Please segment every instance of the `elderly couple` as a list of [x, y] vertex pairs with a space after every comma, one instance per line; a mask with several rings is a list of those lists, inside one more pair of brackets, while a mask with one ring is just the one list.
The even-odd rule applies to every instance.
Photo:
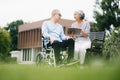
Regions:
[[79, 28], [81, 29], [80, 34], [80, 36], [77, 36], [76, 40], [75, 38], [75, 42], [71, 37], [68, 36], [65, 36], [63, 29], [63, 28], [58, 22], [61, 18], [61, 14], [59, 10], [58, 9], [54, 9], [51, 14], [51, 19], [48, 21], [43, 22], [42, 27], [42, 33], [44, 37], [49, 37], [51, 42], [50, 42], [52, 46], [54, 49], [56, 61], [57, 64], [60, 60], [60, 52], [61, 48], [64, 49], [66, 49], [67, 46], [68, 50], [68, 57], [67, 61], [69, 62], [73, 60], [77, 60], [80, 59], [80, 64], [83, 64], [85, 59], [86, 50], [88, 47], [89, 49], [91, 45], [91, 41], [90, 41], [88, 33], [90, 32], [90, 26], [88, 22], [86, 21], [84, 21], [85, 13], [84, 15], [83, 11], [79, 10], [74, 12], [74, 17], [76, 21], [76, 22], [70, 24], [72, 24], [71, 27], [74, 28]]

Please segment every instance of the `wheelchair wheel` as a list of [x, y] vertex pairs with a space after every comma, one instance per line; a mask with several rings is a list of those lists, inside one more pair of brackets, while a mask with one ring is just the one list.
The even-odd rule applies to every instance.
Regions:
[[55, 67], [56, 65], [55, 57], [54, 52], [53, 48], [52, 50], [51, 48], [50, 55], [50, 56], [48, 64], [49, 64]]
[[41, 52], [37, 54], [36, 59], [36, 65], [39, 65], [44, 64], [45, 60], [44, 62], [44, 56], [42, 52]]

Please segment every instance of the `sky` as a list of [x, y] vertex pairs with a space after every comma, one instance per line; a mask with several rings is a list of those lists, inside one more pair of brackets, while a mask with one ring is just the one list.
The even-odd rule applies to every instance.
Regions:
[[16, 20], [21, 19], [26, 22], [31, 22], [29, 23], [41, 20], [48, 18], [52, 17], [51, 16], [51, 11], [54, 9], [59, 9], [62, 15], [62, 18], [65, 19], [69, 19], [74, 20], [73, 13], [74, 15], [74, 11], [79, 10], [83, 10], [85, 14], [85, 19], [87, 19], [89, 21], [94, 21], [93, 14], [95, 2], [95, 0], [0, 0], [0, 25], [1, 27], [5, 26], [11, 22]]

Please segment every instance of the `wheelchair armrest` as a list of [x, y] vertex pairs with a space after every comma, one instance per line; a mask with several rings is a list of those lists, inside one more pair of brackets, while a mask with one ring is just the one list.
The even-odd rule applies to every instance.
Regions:
[[51, 38], [47, 37], [42, 36], [42, 44], [44, 48], [47, 48], [49, 43], [50, 43], [50, 39]]
[[51, 38], [47, 37], [42, 36], [42, 40], [51, 40], [49, 39]]

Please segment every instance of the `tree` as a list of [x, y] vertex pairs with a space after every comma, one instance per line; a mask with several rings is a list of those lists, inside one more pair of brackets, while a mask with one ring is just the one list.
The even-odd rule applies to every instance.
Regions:
[[120, 26], [120, 11], [119, 4], [119, 0], [102, 0], [100, 3], [100, 0], [96, 0], [96, 3], [94, 13], [94, 17], [97, 23], [97, 27], [101, 30], [105, 30], [106, 29], [104, 28], [109, 29], [110, 24], [111, 25], [114, 25], [115, 27]]
[[17, 49], [18, 39], [18, 27], [23, 24], [26, 24], [21, 20], [16, 20], [18, 21], [14, 21], [8, 24], [7, 23], [7, 27], [5, 27], [6, 31], [7, 29], [10, 34], [12, 40], [11, 49], [12, 50], [17, 50], [18, 48]]
[[91, 26], [90, 30], [91, 32], [95, 32], [99, 31], [98, 27], [97, 27], [96, 23], [92, 22], [90, 22], [90, 26]]
[[4, 29], [0, 28], [0, 56], [3, 55], [7, 55], [8, 51], [9, 53], [11, 43], [11, 39], [9, 33]]

